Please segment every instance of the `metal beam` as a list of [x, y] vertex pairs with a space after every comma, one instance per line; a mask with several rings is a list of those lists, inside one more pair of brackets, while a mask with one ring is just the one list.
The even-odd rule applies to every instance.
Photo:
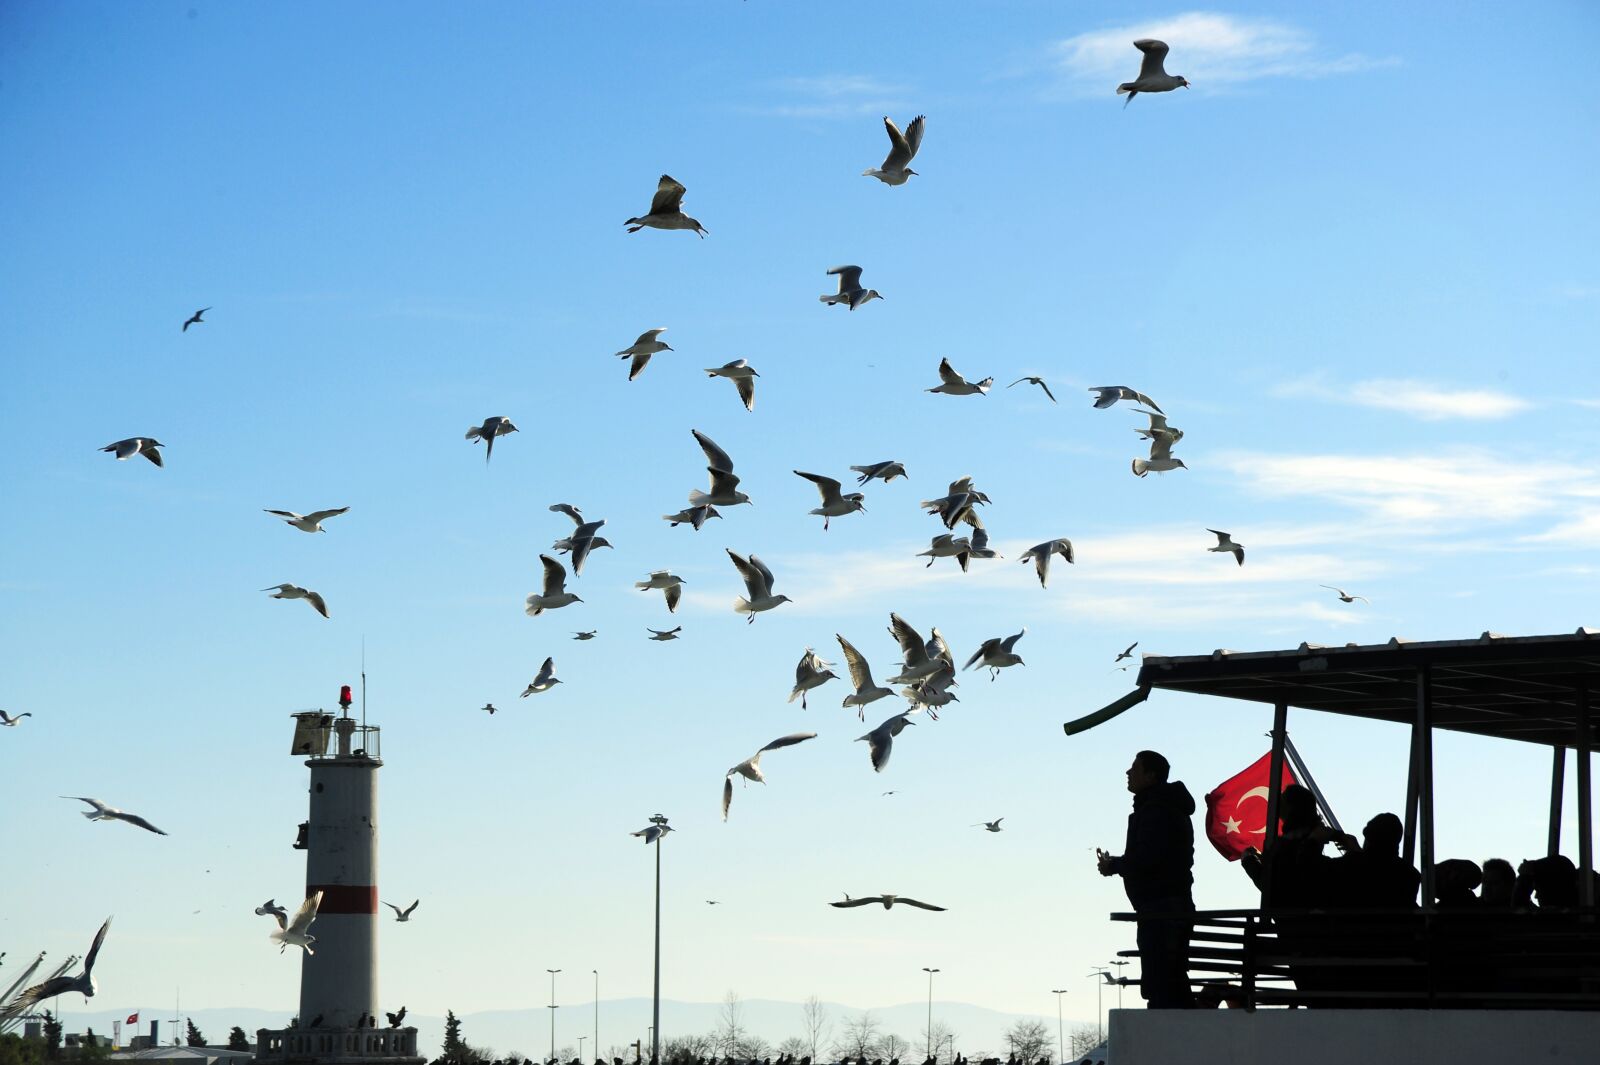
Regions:
[[1407, 864], [1415, 865], [1417, 827], [1417, 807], [1419, 774], [1418, 731], [1417, 724], [1413, 722], [1410, 738], [1408, 758], [1407, 787], [1404, 814], [1403, 856]]
[[1558, 745], [1553, 748], [1547, 852], [1548, 857], [1559, 854], [1560, 846], [1563, 809], [1566, 748]]
[[1420, 861], [1422, 881], [1422, 906], [1424, 910], [1433, 910], [1435, 893], [1435, 875], [1432, 737], [1432, 704], [1431, 667], [1425, 663], [1416, 670], [1416, 696], [1417, 773], [1420, 840]]
[[1580, 904], [1585, 907], [1593, 906], [1595, 901], [1594, 884], [1591, 874], [1593, 867], [1591, 773], [1590, 758], [1592, 744], [1588, 679], [1582, 677], [1577, 683], [1576, 716], [1577, 748], [1576, 754], [1577, 770], [1577, 793], [1579, 844], [1579, 872]]
[[[1275, 844], [1278, 836], [1281, 785], [1285, 751], [1287, 703], [1280, 702], [1275, 705], [1271, 752], [1270, 756], [1266, 822], [1262, 850], [1263, 855], [1267, 854]], [[1271, 905], [1270, 884], [1269, 879], [1263, 889], [1262, 904], [1265, 909]]]

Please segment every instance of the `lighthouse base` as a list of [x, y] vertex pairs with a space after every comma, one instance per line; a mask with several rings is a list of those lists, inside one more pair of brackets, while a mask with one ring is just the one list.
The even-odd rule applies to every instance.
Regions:
[[254, 1061], [259, 1062], [310, 1063], [332, 1062], [353, 1065], [368, 1063], [375, 1065], [425, 1065], [427, 1059], [417, 1053], [417, 1029], [413, 1027], [395, 1028], [304, 1029], [258, 1030]]

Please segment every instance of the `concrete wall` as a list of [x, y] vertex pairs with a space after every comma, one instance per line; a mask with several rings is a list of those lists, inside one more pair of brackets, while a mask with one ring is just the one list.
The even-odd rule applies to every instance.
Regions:
[[324, 899], [310, 932], [315, 936], [314, 955], [302, 958], [300, 1024], [307, 1027], [320, 1015], [326, 1028], [352, 1028], [362, 1014], [375, 1015], [377, 999], [377, 780], [379, 763], [356, 757], [312, 761], [307, 863], [307, 891], [324, 890]]
[[1600, 1013], [1575, 1011], [1351, 1010], [1264, 1009], [1253, 1012], [1223, 1009], [1194, 1011], [1111, 1010], [1109, 1060], [1112, 1065], [1345, 1065], [1352, 1063], [1431, 1065], [1538, 1062], [1542, 1065], [1591, 1065], [1600, 1060]]

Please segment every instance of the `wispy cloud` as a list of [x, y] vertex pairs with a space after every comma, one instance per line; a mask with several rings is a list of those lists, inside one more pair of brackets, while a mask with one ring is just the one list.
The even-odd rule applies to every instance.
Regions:
[[1523, 542], [1538, 544], [1542, 543], [1586, 547], [1600, 547], [1600, 509], [1592, 509], [1559, 523], [1541, 533], [1523, 537]]
[[1487, 389], [1462, 389], [1411, 379], [1369, 379], [1342, 386], [1335, 385], [1321, 375], [1284, 383], [1273, 390], [1274, 395], [1291, 398], [1316, 398], [1346, 404], [1399, 412], [1427, 421], [1454, 419], [1493, 420], [1509, 417], [1532, 408], [1531, 402], [1505, 392]]
[[1309, 32], [1275, 19], [1236, 16], [1215, 12], [1190, 12], [1170, 17], [1083, 33], [1059, 42], [1054, 46], [1059, 70], [1070, 80], [1102, 88], [1135, 77], [1141, 56], [1130, 46], [1133, 40], [1149, 37], [1165, 41], [1171, 49], [1167, 64], [1168, 73], [1185, 75], [1198, 89], [1273, 77], [1318, 78], [1396, 64], [1395, 58], [1377, 58], [1358, 53], [1331, 55], [1323, 52]]
[[886, 114], [909, 106], [904, 99], [908, 92], [907, 86], [880, 81], [870, 75], [836, 74], [783, 78], [767, 83], [766, 88], [779, 98], [769, 103], [750, 105], [748, 109], [764, 114], [797, 118], [842, 118]]

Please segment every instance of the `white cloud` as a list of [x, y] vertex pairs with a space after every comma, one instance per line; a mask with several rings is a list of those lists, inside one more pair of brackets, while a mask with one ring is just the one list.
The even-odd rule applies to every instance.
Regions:
[[1274, 389], [1273, 394], [1282, 397], [1308, 397], [1408, 414], [1425, 421], [1453, 419], [1490, 420], [1506, 418], [1532, 408], [1531, 402], [1508, 393], [1494, 390], [1452, 388], [1419, 380], [1381, 378], [1358, 381], [1346, 387], [1335, 386], [1319, 375], [1285, 383]]
[[903, 98], [907, 92], [906, 86], [883, 82], [870, 76], [845, 74], [782, 78], [769, 84], [789, 99], [766, 105], [755, 105], [750, 109], [759, 113], [783, 117], [806, 118], [840, 118], [891, 113], [908, 107]]
[[1592, 547], [1600, 547], [1600, 510], [1589, 510], [1571, 519], [1560, 522], [1544, 532], [1524, 537], [1522, 541], [1528, 543], [1545, 543]]
[[1167, 18], [1083, 33], [1059, 42], [1055, 47], [1060, 69], [1075, 81], [1115, 84], [1133, 78], [1138, 73], [1140, 56], [1132, 47], [1132, 40], [1151, 37], [1165, 41], [1171, 48], [1167, 63], [1168, 73], [1184, 75], [1199, 88], [1273, 77], [1317, 78], [1395, 64], [1395, 58], [1378, 59], [1355, 53], [1332, 57], [1319, 52], [1315, 40], [1305, 31], [1274, 19], [1242, 17], [1213, 12], [1190, 12]]

